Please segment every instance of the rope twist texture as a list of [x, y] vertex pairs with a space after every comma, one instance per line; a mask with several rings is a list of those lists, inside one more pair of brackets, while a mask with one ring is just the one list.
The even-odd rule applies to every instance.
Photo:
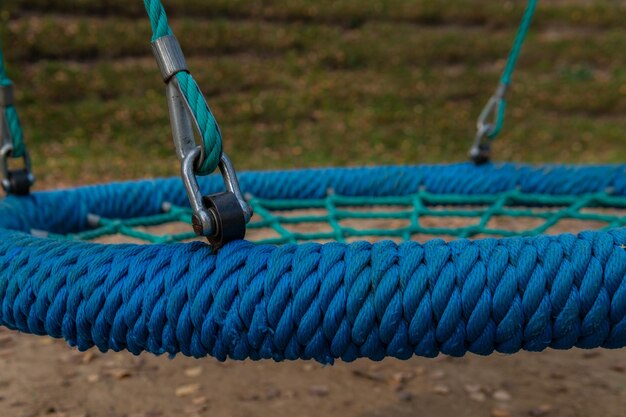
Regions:
[[214, 255], [204, 244], [133, 246], [106, 246], [39, 240], [18, 233], [3, 233], [13, 244], [0, 244], [2, 275], [0, 282], [1, 322], [7, 327], [30, 333], [62, 337], [82, 350], [97, 346], [101, 351], [127, 349], [133, 353], [150, 352], [239, 359], [314, 359], [327, 364], [338, 358], [348, 361], [363, 357], [380, 360], [387, 356], [406, 359], [414, 355], [431, 357], [441, 353], [456, 356], [471, 352], [483, 355], [531, 350], [608, 347], [615, 348], [626, 345], [626, 252], [619, 245], [626, 237], [622, 231], [605, 234], [591, 233], [532, 239], [498, 240], [415, 243], [304, 244], [275, 247], [236, 241]]
[[[389, 356], [405, 359], [415, 355], [512, 353], [522, 349], [536, 351], [548, 348], [618, 348], [626, 345], [626, 231], [622, 229], [566, 235], [525, 238], [443, 241], [395, 243], [353, 243], [258, 245], [244, 241], [233, 242], [215, 254], [203, 243], [160, 245], [105, 245], [37, 238], [24, 233], [34, 227], [62, 233], [86, 229], [88, 212], [112, 218], [156, 214], [164, 201], [182, 205], [186, 194], [178, 179], [116, 184], [6, 198], [0, 202], [0, 324], [16, 330], [62, 338], [82, 350], [95, 346], [102, 350], [163, 353], [238, 359], [314, 359], [324, 363], [365, 357], [376, 360]], [[496, 192], [519, 189], [525, 192], [574, 195], [611, 189], [614, 196], [626, 196], [625, 167], [530, 167], [507, 165], [477, 168], [464, 164], [448, 166], [309, 170], [268, 173], [244, 173], [241, 177], [243, 190], [261, 198], [315, 198], [330, 187], [346, 195], [409, 195], [421, 189], [430, 193], [457, 192], [468, 196], [477, 191]], [[210, 176], [200, 183], [204, 190], [215, 192], [223, 185], [219, 176]]]

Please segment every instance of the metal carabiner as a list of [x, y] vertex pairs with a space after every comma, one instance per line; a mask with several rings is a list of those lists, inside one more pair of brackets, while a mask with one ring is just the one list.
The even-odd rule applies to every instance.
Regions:
[[243, 196], [234, 167], [226, 154], [222, 154], [218, 165], [227, 191], [205, 197], [202, 194], [195, 173], [204, 160], [205, 156], [203, 147], [197, 145], [194, 133], [194, 127], [199, 132], [198, 124], [175, 76], [178, 72], [188, 71], [181, 48], [174, 35], [160, 38], [153, 42], [153, 50], [166, 85], [166, 92], [173, 138], [177, 156], [181, 164], [181, 174], [193, 213], [192, 220], [194, 231], [197, 235], [206, 237], [214, 249], [218, 249], [229, 241], [241, 239], [245, 236], [246, 225], [252, 216], [252, 209]]
[[472, 146], [469, 153], [469, 157], [475, 164], [480, 165], [489, 162], [491, 150], [491, 144], [497, 133], [496, 131], [502, 111], [506, 93], [508, 88], [508, 84], [500, 83], [494, 95], [490, 98], [485, 106], [482, 110], [477, 121], [477, 132]]

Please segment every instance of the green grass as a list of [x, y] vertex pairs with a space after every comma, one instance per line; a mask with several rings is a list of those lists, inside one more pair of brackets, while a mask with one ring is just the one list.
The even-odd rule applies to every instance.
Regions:
[[[296, 1], [183, 0], [166, 2], [173, 27], [182, 44], [192, 70], [223, 129], [225, 148], [240, 170], [338, 165], [397, 164], [464, 160], [474, 133], [475, 119], [495, 87], [525, 2], [487, 2], [476, 0], [346, 0]], [[75, 0], [18, 0], [0, 5], [0, 34], [5, 45], [9, 71], [16, 84], [19, 107], [38, 177], [44, 186], [177, 174], [163, 89], [149, 48], [150, 30], [140, 2]], [[626, 41], [626, 7], [621, 2], [541, 1], [536, 22], [524, 51], [514, 81], [505, 128], [493, 151], [497, 159], [510, 161], [604, 163], [625, 161], [626, 59], [622, 52]]]

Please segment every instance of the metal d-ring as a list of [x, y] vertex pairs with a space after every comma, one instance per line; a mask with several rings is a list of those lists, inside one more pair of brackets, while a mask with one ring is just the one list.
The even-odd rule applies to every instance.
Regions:
[[[200, 146], [197, 146], [187, 154], [181, 162], [181, 175], [193, 212], [193, 220], [194, 230], [197, 235], [206, 236], [213, 236], [221, 233], [217, 225], [219, 223], [215, 217], [215, 213], [211, 213], [204, 203], [205, 198], [202, 194], [195, 174], [195, 170], [198, 164], [200, 153]], [[239, 206], [242, 212], [246, 224], [252, 216], [252, 209], [243, 196], [233, 165], [227, 155], [223, 153], [218, 166], [222, 175], [226, 190], [234, 195]]]
[[222, 153], [218, 167], [219, 168], [227, 191], [234, 195], [243, 212], [246, 224], [249, 222], [253, 214], [252, 208], [248, 203], [241, 190], [238, 178], [233, 164], [229, 157], [224, 153]]

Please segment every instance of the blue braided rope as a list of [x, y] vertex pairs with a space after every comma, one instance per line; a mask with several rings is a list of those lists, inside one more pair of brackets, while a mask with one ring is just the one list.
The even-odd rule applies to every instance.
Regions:
[[[87, 214], [92, 212], [110, 218], [156, 214], [164, 200], [179, 204], [186, 202], [184, 189], [178, 178], [106, 185], [8, 198], [0, 202], [0, 324], [16, 330], [62, 338], [81, 349], [144, 351], [223, 359], [314, 359], [324, 363], [365, 357], [376, 360], [389, 356], [405, 359], [415, 355], [512, 353], [522, 349], [536, 351], [548, 348], [618, 348], [626, 346], [626, 230], [511, 239], [394, 244], [390, 242], [341, 244], [257, 245], [244, 241], [232, 242], [215, 255], [202, 243], [167, 245], [103, 245], [35, 238], [25, 233], [33, 227], [63, 233], [87, 228]], [[404, 195], [423, 189], [433, 193], [495, 193], [516, 189], [539, 194], [582, 194], [612, 190], [613, 195], [626, 195], [626, 166], [578, 167], [505, 165], [476, 167], [460, 164], [445, 166], [395, 167], [311, 170], [241, 174], [242, 189], [261, 198], [317, 198], [331, 188], [347, 195]], [[201, 179], [202, 189], [213, 193], [221, 188], [221, 179], [211, 175]]]

